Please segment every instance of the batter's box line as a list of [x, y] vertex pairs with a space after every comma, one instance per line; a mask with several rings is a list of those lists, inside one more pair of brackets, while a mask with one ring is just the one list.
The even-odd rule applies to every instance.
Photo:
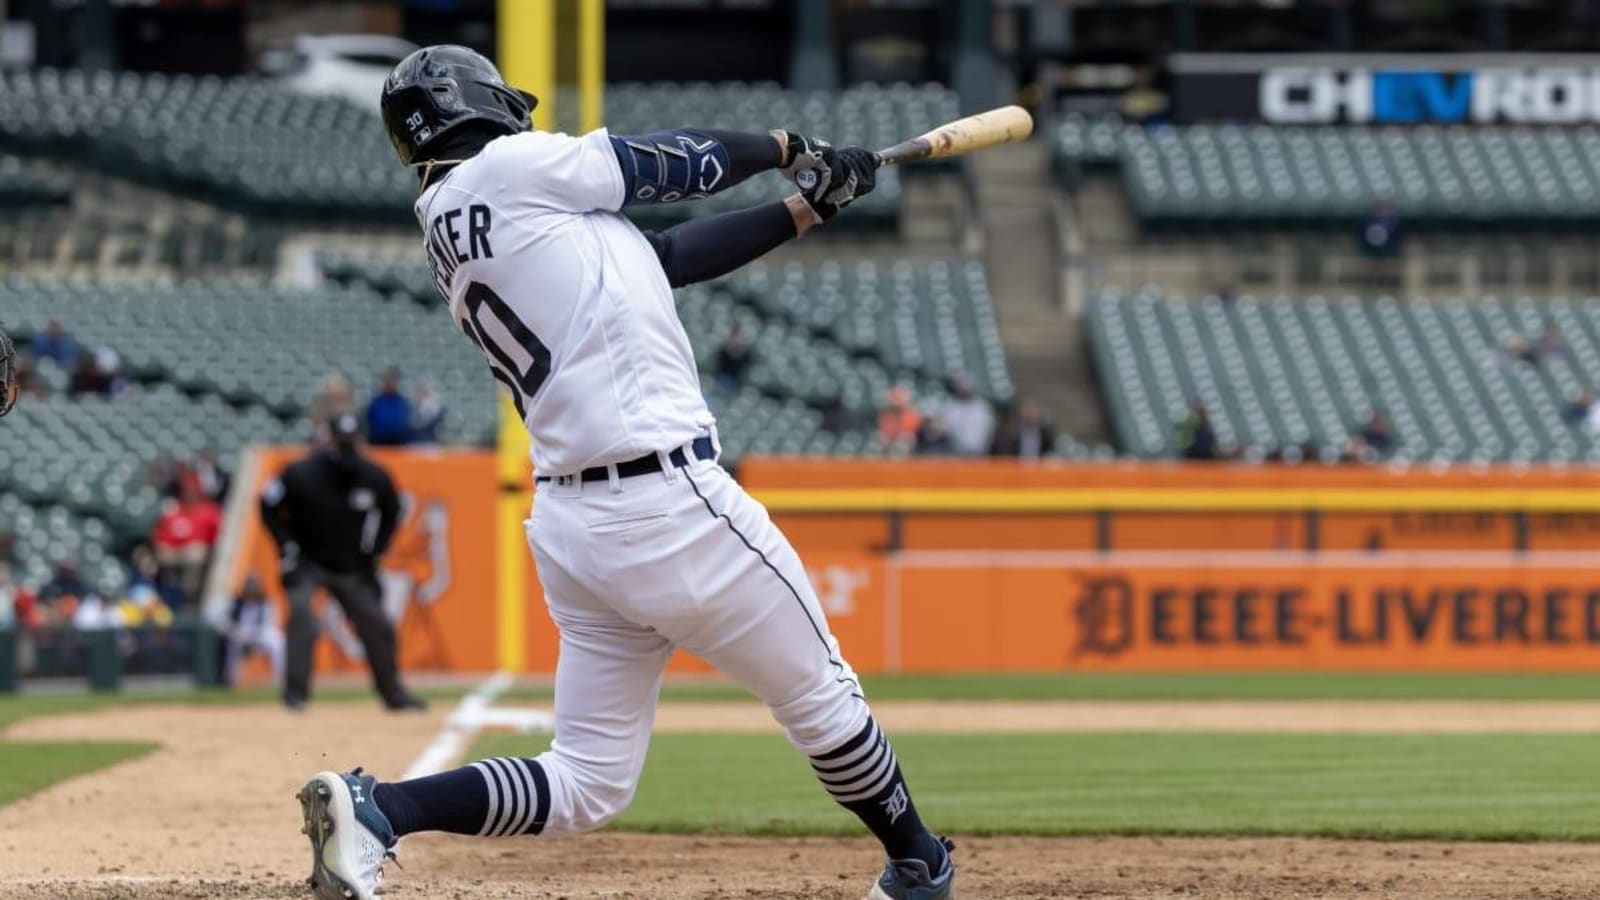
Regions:
[[464, 756], [473, 740], [484, 730], [489, 728], [514, 730], [523, 733], [553, 731], [554, 720], [551, 713], [540, 710], [494, 707], [494, 701], [514, 684], [514, 677], [510, 672], [500, 671], [470, 691], [447, 717], [438, 733], [406, 771], [403, 778], [409, 780], [439, 773], [454, 765]]

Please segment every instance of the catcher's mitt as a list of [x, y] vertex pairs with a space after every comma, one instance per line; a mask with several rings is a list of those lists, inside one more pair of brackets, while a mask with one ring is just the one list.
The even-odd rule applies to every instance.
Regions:
[[3, 330], [0, 330], [0, 418], [9, 413], [14, 406], [20, 391], [20, 385], [16, 353], [13, 343]]

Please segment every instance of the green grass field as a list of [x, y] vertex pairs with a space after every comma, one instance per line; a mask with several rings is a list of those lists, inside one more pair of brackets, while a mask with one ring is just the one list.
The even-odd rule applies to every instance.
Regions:
[[149, 743], [74, 743], [8, 742], [0, 741], [0, 807], [63, 780], [74, 777], [139, 756], [156, 749], [157, 745]]
[[[1589, 770], [1600, 749], [1600, 735], [1353, 735], [1105, 734], [990, 736], [897, 734], [894, 739], [924, 809], [940, 827], [959, 832], [1082, 833], [1284, 833], [1350, 836], [1600, 840], [1600, 786]], [[868, 677], [865, 686], [874, 700], [1600, 700], [1600, 676], [1559, 674], [1176, 673]], [[777, 736], [666, 735], [656, 737], [638, 801], [620, 824], [629, 829], [767, 833], [850, 833], [855, 821], [826, 800], [803, 761]], [[153, 744], [43, 744], [8, 741], [0, 733], [0, 805], [61, 780], [147, 752]], [[271, 703], [273, 692], [257, 691], [0, 697], [0, 729], [29, 716], [149, 703]], [[668, 682], [665, 700], [745, 700], [739, 689], [716, 681]], [[492, 735], [475, 750], [476, 755], [531, 754], [542, 747], [537, 740]], [[550, 686], [531, 682], [507, 693], [507, 702], [548, 702]], [[320, 702], [375, 702], [362, 687], [325, 690]], [[422, 692], [437, 702], [450, 703], [466, 689], [448, 686]]]
[[[872, 700], [1413, 700], [1600, 700], [1600, 675], [1562, 673], [1488, 674], [1290, 672], [1286, 673], [1239, 673], [1114, 673], [866, 676], [863, 681]], [[0, 730], [24, 717], [143, 703], [224, 704], [277, 702], [274, 690], [250, 689], [236, 692], [220, 690], [149, 693], [0, 696]], [[669, 681], [663, 689], [663, 700], [749, 700], [749, 696], [735, 685], [713, 680]], [[546, 702], [554, 695], [548, 683], [531, 682], [517, 686], [503, 695], [507, 702]], [[343, 686], [319, 692], [318, 702], [375, 702], [366, 688]], [[467, 692], [463, 687], [424, 687], [417, 692], [434, 702], [451, 703]]]
[[[919, 806], [930, 823], [954, 833], [1067, 834], [1284, 834], [1354, 837], [1525, 840], [1600, 840], [1600, 785], [1592, 776], [1600, 735], [1452, 735], [1446, 736], [1163, 734], [1006, 735], [1005, 736], [898, 734], [893, 738]], [[637, 798], [617, 826], [627, 830], [756, 834], [848, 834], [860, 831], [854, 819], [828, 801], [803, 759], [778, 736], [662, 734], [655, 737]], [[543, 740], [497, 735], [482, 739], [473, 755], [531, 755], [544, 746]]]

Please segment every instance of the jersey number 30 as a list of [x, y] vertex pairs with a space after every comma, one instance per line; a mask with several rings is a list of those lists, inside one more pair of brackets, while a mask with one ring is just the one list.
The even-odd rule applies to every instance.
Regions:
[[526, 405], [538, 391], [550, 373], [551, 355], [549, 350], [516, 315], [499, 295], [483, 283], [471, 282], [465, 294], [466, 314], [463, 325], [467, 335], [489, 359], [493, 376], [508, 388], [520, 416], [526, 420]]

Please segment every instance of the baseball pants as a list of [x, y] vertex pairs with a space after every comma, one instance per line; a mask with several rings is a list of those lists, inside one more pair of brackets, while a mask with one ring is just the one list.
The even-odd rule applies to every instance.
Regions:
[[585, 483], [572, 477], [539, 484], [527, 530], [551, 616], [560, 630], [560, 656], [556, 673], [554, 742], [538, 761], [549, 781], [543, 835], [571, 834], [599, 827], [628, 807], [644, 764], [664, 667], [677, 646], [701, 657], [767, 704], [793, 746], [810, 756], [833, 749], [875, 728], [856, 676], [841, 656], [799, 557], [763, 508], [714, 462], [694, 461], [690, 466], [624, 479]]
[[397, 671], [396, 635], [393, 625], [384, 613], [380, 588], [375, 579], [359, 573], [331, 573], [311, 563], [303, 563], [287, 589], [288, 609], [284, 700], [303, 702], [310, 698], [313, 652], [319, 631], [312, 604], [316, 592], [325, 588], [339, 605], [352, 626], [363, 648], [376, 692], [388, 703], [395, 703], [405, 696]]

